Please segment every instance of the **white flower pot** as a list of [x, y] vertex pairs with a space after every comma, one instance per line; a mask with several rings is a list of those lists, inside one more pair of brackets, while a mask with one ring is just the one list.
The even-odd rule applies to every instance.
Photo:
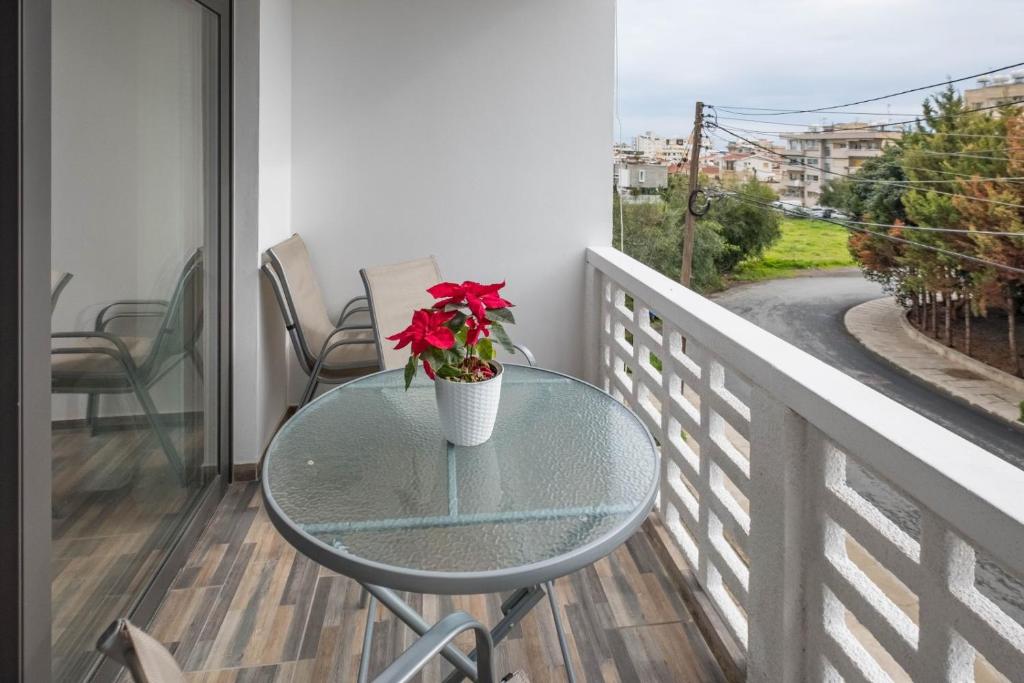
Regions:
[[503, 369], [500, 363], [491, 361], [496, 370], [495, 376], [485, 381], [472, 383], [454, 382], [438, 377], [434, 380], [436, 400], [442, 429], [448, 441], [458, 446], [474, 446], [484, 443], [491, 437], [499, 405]]

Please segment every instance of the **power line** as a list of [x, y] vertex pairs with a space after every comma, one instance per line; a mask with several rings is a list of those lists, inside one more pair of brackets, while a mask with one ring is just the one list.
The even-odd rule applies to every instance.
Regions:
[[[1024, 66], [1023, 62], [992, 69], [979, 73], [917, 87], [911, 88], [880, 96], [842, 104], [816, 108], [792, 110], [777, 110], [773, 113], [766, 113], [765, 115], [772, 116], [792, 114], [811, 113], [823, 112], [827, 110], [844, 108], [878, 101], [943, 86], [968, 80], [1018, 67]], [[739, 108], [750, 108], [748, 107], [735, 107]]]
[[[906, 239], [892, 235], [824, 218], [818, 220], [834, 224], [849, 230], [872, 235], [896, 242], [914, 246], [949, 256], [974, 262], [1019, 274], [1024, 275], [1024, 269], [1018, 268], [997, 262], [966, 254]], [[756, 200], [748, 196], [733, 192], [719, 192], [723, 196], [728, 196], [773, 210], [785, 212], [777, 207]], [[886, 226], [891, 228], [896, 226]]]
[[[978, 138], [1004, 140], [1024, 140], [1024, 136], [1016, 136], [992, 134], [975, 134], [940, 131], [938, 132], [915, 132], [915, 134], [964, 138]], [[730, 126], [731, 130], [736, 130], [754, 134], [777, 135], [784, 132], [770, 130], [742, 128], [734, 126]], [[779, 122], [765, 122], [774, 125], [779, 125]], [[731, 120], [744, 121], [739, 119], [728, 119]], [[842, 128], [840, 132], [848, 129]], [[1015, 150], [1019, 148], [1011, 148]]]
[[[934, 169], [929, 169], [918, 167], [910, 167], [900, 164], [900, 168], [904, 170], [915, 170], [953, 175], [979, 182], [991, 181], [996, 182], [1010, 182], [1015, 183], [1024, 181], [1024, 176], [979, 177], [973, 174], [959, 173]], [[878, 183], [914, 185], [919, 184], [950, 184], [957, 181], [950, 179], [935, 179], [921, 180], [915, 179], [897, 180], [856, 178], [856, 175], [834, 173], [854, 182], [869, 183]], [[790, 154], [773, 150], [772, 154], [776, 156], [808, 158], [818, 158], [803, 154]], [[710, 131], [705, 131], [719, 141], [734, 144], [722, 137]], [[808, 164], [801, 164], [802, 166], [816, 170], [824, 170]], [[757, 147], [766, 151], [769, 148]], [[731, 128], [728, 130], [744, 130]]]
[[[748, 116], [748, 115], [736, 109], [744, 109], [753, 111], [770, 112], [779, 112], [779, 110], [774, 108], [752, 107], [744, 107], [736, 105], [709, 105], [714, 107], [718, 110], [736, 114], [742, 116]], [[823, 110], [817, 113], [826, 113], [852, 115], [881, 116], [915, 116], [915, 114], [905, 113], [883, 112], [849, 111], [833, 110]]]
[[[800, 157], [801, 161], [797, 163], [805, 168], [858, 182], [890, 184], [909, 189], [918, 189], [905, 181], [891, 181], [860, 178], [856, 178], [849, 174], [840, 173], [805, 163], [802, 159], [811, 158], [806, 155], [781, 153], [773, 150], [718, 125], [708, 122], [712, 126], [757, 148], [770, 152], [776, 156], [787, 158], [794, 157]], [[968, 200], [1024, 209], [1024, 205], [981, 197], [968, 196], [961, 193], [955, 193], [932, 189], [925, 189], [924, 191], [952, 197], [961, 197]]]
[[898, 226], [869, 222], [844, 219], [838, 219], [843, 223], [885, 228], [896, 228], [928, 232], [956, 234], [993, 236], [1021, 238], [1024, 239], [1024, 232], [1019, 232], [1001, 231], [947, 228], [924, 226], [909, 226], [911, 225]]
[[[921, 123], [927, 121], [927, 117], [920, 116], [915, 118], [906, 120], [874, 124], [868, 124], [861, 126], [843, 126], [834, 130], [843, 132], [861, 130], [870, 130]], [[798, 123], [778, 121], [772, 121], [744, 118], [718, 117], [716, 113], [715, 119], [761, 123], [772, 125], [794, 126], [803, 128], [823, 125], [818, 123]], [[957, 118], [985, 111], [1005, 108], [1013, 105], [1005, 104], [997, 104], [962, 111], [958, 113], [945, 114], [941, 118]], [[714, 112], [714, 105], [707, 105]], [[830, 124], [834, 126], [843, 124]]]
[[[968, 158], [1001, 161], [1011, 161], [1010, 157], [998, 156], [979, 155], [968, 152], [949, 152], [920, 149], [913, 149], [914, 152], [934, 156], [947, 156]], [[1013, 148], [1013, 151], [1017, 151], [1018, 148]], [[991, 150], [994, 151], [1004, 151], [1002, 150]]]

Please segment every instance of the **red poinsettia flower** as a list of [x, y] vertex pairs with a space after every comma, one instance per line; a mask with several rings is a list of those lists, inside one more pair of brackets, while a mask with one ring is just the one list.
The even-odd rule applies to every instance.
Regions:
[[506, 285], [505, 281], [486, 285], [471, 281], [466, 281], [460, 284], [449, 282], [440, 283], [426, 290], [435, 298], [442, 299], [435, 304], [435, 308], [442, 309], [451, 304], [458, 304], [465, 303], [470, 309], [474, 316], [481, 320], [485, 318], [486, 310], [512, 307], [512, 304], [498, 295], [498, 291]]
[[488, 326], [491, 321], [484, 317], [479, 320], [475, 317], [469, 317], [466, 321], [467, 330], [466, 339], [467, 346], [475, 346], [479, 340], [481, 336], [490, 337], [490, 330]]
[[421, 309], [414, 312], [411, 324], [406, 329], [386, 338], [392, 341], [398, 341], [395, 350], [403, 348], [411, 343], [412, 354], [417, 356], [427, 349], [432, 347], [444, 350], [452, 348], [456, 342], [452, 330], [444, 325], [456, 315], [454, 311], [449, 312], [427, 309]]

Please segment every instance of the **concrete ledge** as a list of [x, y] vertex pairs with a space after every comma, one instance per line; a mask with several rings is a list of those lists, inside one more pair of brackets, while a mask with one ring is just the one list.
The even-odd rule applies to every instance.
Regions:
[[969, 357], [934, 340], [916, 330], [908, 320], [903, 309], [889, 296], [851, 307], [844, 316], [844, 326], [863, 346], [888, 364], [912, 378], [958, 401], [1003, 421], [1024, 433], [1024, 424], [1020, 420], [1020, 402], [1024, 400], [1024, 381]]
[[899, 321], [902, 329], [907, 336], [929, 347], [936, 353], [951, 361], [963, 366], [973, 372], [1005, 386], [1009, 389], [1024, 396], [1024, 378], [1017, 377], [986, 364], [942, 343], [917, 329], [909, 320], [905, 312], [893, 301], [893, 305], [900, 309]]

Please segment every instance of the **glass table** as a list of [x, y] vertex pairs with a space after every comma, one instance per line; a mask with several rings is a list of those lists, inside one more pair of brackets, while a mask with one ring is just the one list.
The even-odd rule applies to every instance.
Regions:
[[[435, 594], [512, 593], [502, 606], [504, 617], [491, 632], [496, 645], [547, 593], [569, 677], [574, 679], [552, 582], [609, 554], [637, 530], [652, 508], [658, 488], [659, 456], [653, 438], [634, 414], [603, 391], [581, 381], [551, 371], [506, 364], [499, 412], [492, 439], [478, 447], [457, 447], [445, 441], [439, 423], [432, 384], [420, 374], [406, 393], [401, 370], [385, 371], [357, 379], [328, 392], [296, 413], [273, 439], [262, 465], [262, 490], [268, 514], [278, 530], [296, 549], [324, 566], [356, 580], [371, 594], [360, 679], [365, 680], [375, 601], [380, 601], [421, 636], [430, 626], [396, 594], [396, 590]], [[448, 681], [475, 676], [474, 657], [449, 646], [441, 653], [456, 667]]]

